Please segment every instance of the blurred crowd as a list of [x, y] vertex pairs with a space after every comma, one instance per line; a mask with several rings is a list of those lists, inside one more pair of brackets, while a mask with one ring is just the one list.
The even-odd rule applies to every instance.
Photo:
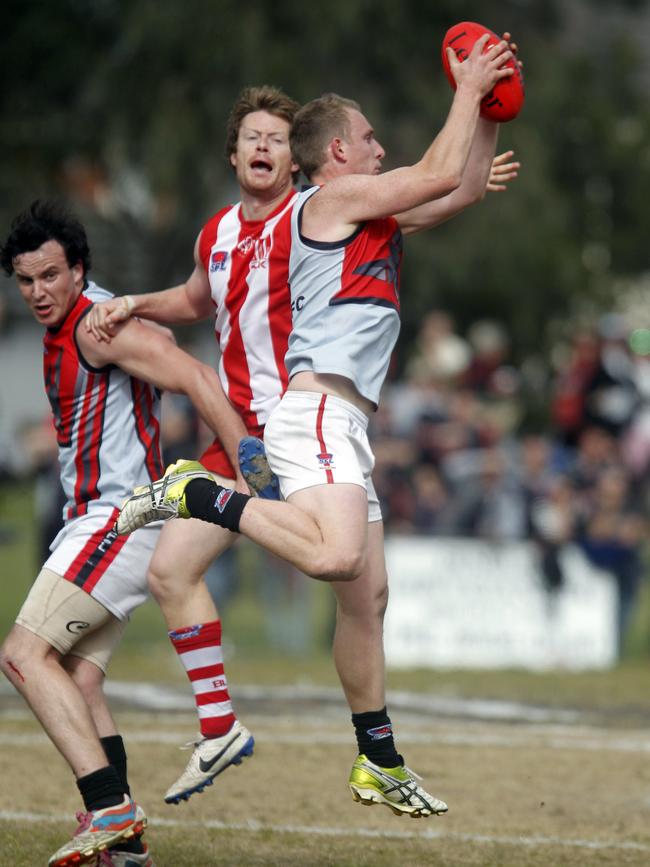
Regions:
[[[549, 359], [513, 364], [509, 335], [497, 321], [477, 321], [461, 336], [447, 312], [433, 311], [425, 318], [402, 371], [389, 377], [380, 407], [371, 420], [370, 437], [376, 457], [374, 480], [381, 502], [387, 533], [442, 537], [480, 538], [497, 544], [531, 539], [539, 550], [540, 573], [550, 594], [562, 588], [561, 547], [569, 542], [579, 546], [592, 564], [608, 571], [617, 583], [619, 634], [622, 643], [646, 568], [644, 558], [648, 526], [650, 459], [650, 332], [635, 345], [630, 327], [619, 315], [606, 315], [593, 328], [577, 330], [566, 341], [559, 340]], [[266, 574], [264, 606], [269, 609], [269, 639], [284, 650], [302, 653], [310, 641], [307, 619], [300, 613], [308, 603], [304, 580], [283, 563], [259, 551], [256, 567]], [[41, 560], [59, 525], [61, 506], [53, 431], [48, 420], [24, 427], [22, 440], [36, 478]], [[185, 396], [164, 395], [162, 435], [165, 463], [200, 454], [210, 436]], [[237, 590], [241, 566], [237, 547], [218, 562], [207, 579], [222, 610]]]
[[[375, 479], [388, 531], [437, 537], [474, 537], [496, 543], [527, 539], [538, 545], [542, 573], [550, 593], [562, 587], [559, 551], [568, 542], [579, 546], [593, 565], [609, 571], [616, 580], [619, 597], [619, 634], [622, 642], [644, 573], [644, 548], [648, 527], [650, 456], [650, 356], [632, 350], [631, 331], [622, 316], [607, 314], [593, 328], [577, 331], [564, 343], [559, 342], [545, 370], [532, 360], [515, 368], [510, 360], [510, 337], [496, 321], [475, 321], [464, 337], [457, 333], [450, 315], [436, 310], [425, 318], [402, 377], [389, 383], [381, 406], [371, 423], [371, 437], [376, 457]], [[636, 331], [638, 347], [646, 352], [648, 342]]]

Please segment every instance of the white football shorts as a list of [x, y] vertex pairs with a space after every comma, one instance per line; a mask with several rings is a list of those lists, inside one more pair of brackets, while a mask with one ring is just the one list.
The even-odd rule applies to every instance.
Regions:
[[127, 621], [132, 611], [148, 599], [147, 580], [148, 566], [162, 527], [162, 522], [157, 522], [141, 528], [126, 536], [118, 536], [113, 528], [119, 510], [109, 506], [98, 508], [67, 523], [54, 540], [50, 548], [52, 553], [42, 567], [61, 576], [93, 597], [120, 620]]
[[270, 466], [278, 478], [282, 495], [286, 500], [292, 493], [318, 485], [343, 483], [360, 485], [366, 489], [368, 497], [368, 521], [373, 522], [382, 520], [379, 502], [371, 477], [374, 466], [374, 457], [367, 436], [368, 417], [350, 402], [333, 395], [301, 391], [287, 391], [271, 414], [264, 431], [264, 442]]

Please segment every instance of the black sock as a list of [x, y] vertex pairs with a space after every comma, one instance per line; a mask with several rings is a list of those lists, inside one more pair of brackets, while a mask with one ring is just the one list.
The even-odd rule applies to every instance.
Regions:
[[379, 710], [361, 713], [352, 714], [352, 722], [354, 726], [358, 745], [359, 753], [364, 754], [374, 763], [382, 767], [389, 768], [403, 764], [402, 757], [397, 753], [394, 742], [391, 722], [385, 707]]
[[[123, 738], [119, 735], [101, 737], [100, 740], [109, 762], [116, 770], [126, 793], [130, 796], [130, 788], [128, 784], [127, 771], [127, 756], [124, 745]], [[116, 847], [111, 847], [112, 850], [126, 851], [135, 854], [141, 854], [145, 851], [140, 835], [128, 840], [121, 841]]]
[[244, 509], [251, 497], [226, 488], [208, 479], [198, 478], [190, 481], [185, 488], [185, 502], [188, 510], [193, 517], [216, 524], [234, 532], [239, 532], [239, 522]]
[[127, 756], [122, 738], [119, 734], [112, 736], [108, 736], [100, 738], [101, 743], [109, 763], [115, 768], [126, 793], [130, 796], [130, 788], [128, 784], [127, 773]]
[[125, 795], [124, 787], [115, 768], [111, 764], [107, 766], [82, 777], [77, 780], [77, 785], [82, 796], [87, 811], [93, 811], [120, 804], [123, 800]]

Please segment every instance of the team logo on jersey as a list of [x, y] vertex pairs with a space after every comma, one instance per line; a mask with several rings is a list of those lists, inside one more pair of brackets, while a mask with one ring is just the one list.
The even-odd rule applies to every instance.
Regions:
[[212, 273], [220, 270], [225, 271], [228, 257], [228, 251], [214, 251], [211, 256], [209, 270]]
[[252, 251], [250, 263], [250, 268], [254, 269], [267, 267], [272, 245], [271, 237], [264, 237], [256, 239], [248, 235], [238, 243], [236, 249], [241, 255], [246, 256]]
[[212, 680], [212, 688], [221, 690], [227, 688], [227, 683], [225, 677]]
[[323, 453], [316, 454], [316, 456], [322, 469], [332, 469], [334, 457], [332, 453]]

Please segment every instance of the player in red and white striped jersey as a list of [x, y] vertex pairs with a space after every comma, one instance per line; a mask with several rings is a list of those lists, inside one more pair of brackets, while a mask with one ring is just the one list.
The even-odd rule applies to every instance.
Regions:
[[[241, 202], [220, 209], [204, 226], [196, 240], [194, 252], [195, 267], [187, 282], [163, 291], [132, 296], [97, 305], [87, 322], [98, 338], [110, 339], [114, 324], [135, 315], [164, 324], [187, 324], [213, 316], [221, 356], [219, 374], [223, 389], [246, 426], [224, 429], [200, 459], [220, 479], [236, 481], [241, 490], [249, 491], [238, 469], [237, 445], [246, 431], [258, 436], [288, 385], [284, 359], [291, 327], [290, 298], [287, 282], [291, 206], [296, 194], [292, 185], [298, 169], [291, 160], [289, 145], [290, 124], [299, 105], [275, 87], [261, 87], [244, 90], [232, 109], [227, 128], [226, 154], [240, 186]], [[232, 722], [221, 650], [221, 627], [218, 613], [202, 578], [213, 560], [234, 542], [235, 535], [198, 521], [170, 522], [165, 526], [151, 564], [149, 585], [165, 616], [170, 636], [194, 690], [202, 736], [184, 773], [166, 792], [166, 801], [174, 804], [200, 790], [216, 775], [210, 757], [220, 751], [220, 738], [228, 736]]]
[[44, 326], [44, 380], [56, 427], [62, 486], [65, 492], [64, 527], [52, 543], [49, 555], [0, 651], [0, 667], [23, 696], [75, 774], [87, 813], [78, 833], [51, 858], [50, 865], [79, 863], [80, 852], [90, 855], [115, 844], [137, 864], [149, 861], [141, 841], [126, 841], [143, 829], [143, 816], [131, 801], [126, 773], [126, 753], [102, 691], [105, 670], [131, 612], [147, 598], [146, 568], [159, 536], [160, 524], [140, 530], [124, 543], [114, 531], [115, 518], [130, 485], [124, 474], [152, 480], [162, 468], [159, 445], [159, 388], [188, 394], [213, 430], [227, 423], [235, 429], [242, 424], [222, 392], [215, 372], [177, 348], [169, 331], [137, 320], [120, 325], [110, 345], [98, 341], [80, 325], [96, 302], [113, 296], [88, 280], [90, 257], [84, 229], [76, 218], [52, 204], [37, 202], [16, 218], [0, 253], [0, 263], [8, 274], [14, 273], [23, 298], [39, 324]]

